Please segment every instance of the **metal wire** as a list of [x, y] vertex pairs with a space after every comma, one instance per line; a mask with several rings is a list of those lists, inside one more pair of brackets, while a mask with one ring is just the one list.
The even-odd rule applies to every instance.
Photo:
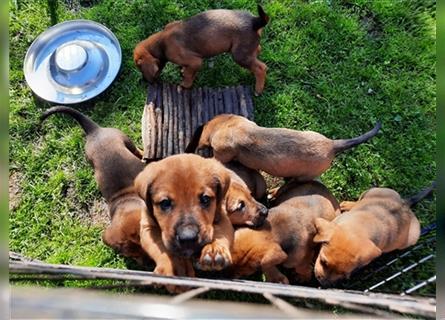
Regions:
[[436, 275], [434, 275], [434, 276], [428, 279], [405, 291], [401, 293], [401, 296], [405, 296], [406, 294], [410, 294], [415, 291], [416, 291], [421, 288], [431, 283], [435, 283], [436, 279]]

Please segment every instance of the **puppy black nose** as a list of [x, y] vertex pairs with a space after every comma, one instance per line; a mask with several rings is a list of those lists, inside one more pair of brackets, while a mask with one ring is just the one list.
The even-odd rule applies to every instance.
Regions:
[[268, 216], [268, 211], [267, 207], [263, 206], [262, 206], [259, 211], [260, 216], [264, 217], [264, 218]]
[[195, 225], [188, 225], [177, 229], [177, 237], [178, 241], [182, 244], [191, 243], [197, 242], [198, 238], [199, 228]]

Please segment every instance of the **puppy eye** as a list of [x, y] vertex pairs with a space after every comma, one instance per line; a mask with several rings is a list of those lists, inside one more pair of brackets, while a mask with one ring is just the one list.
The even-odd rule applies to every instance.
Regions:
[[238, 205], [237, 210], [242, 210], [245, 208], [245, 204], [244, 201], [240, 201]]
[[207, 208], [210, 205], [211, 199], [210, 197], [204, 194], [203, 194], [201, 195], [200, 196], [200, 203], [203, 208]]
[[172, 208], [172, 201], [169, 199], [165, 199], [161, 201], [160, 200], [159, 205], [162, 211], [167, 211]]

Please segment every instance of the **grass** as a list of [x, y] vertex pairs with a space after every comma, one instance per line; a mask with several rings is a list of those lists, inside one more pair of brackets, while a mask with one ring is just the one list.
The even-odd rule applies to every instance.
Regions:
[[[365, 190], [374, 185], [392, 187], [407, 197], [432, 182], [436, 174], [435, 154], [436, 150], [435, 23], [435, 1], [272, 1], [263, 1], [263, 6], [272, 19], [263, 32], [261, 58], [269, 67], [265, 93], [255, 100], [255, 119], [260, 125], [317, 131], [331, 138], [352, 137], [370, 129], [378, 119], [384, 124], [381, 133], [371, 141], [338, 157], [333, 166], [321, 178], [339, 200], [355, 199]], [[113, 86], [92, 103], [79, 108], [103, 126], [118, 127], [141, 146], [140, 123], [147, 88], [132, 62], [132, 50], [137, 42], [160, 29], [170, 21], [184, 18], [210, 8], [246, 9], [256, 14], [255, 2], [243, 0], [229, 1], [182, 1], [178, 0], [142, 1], [35, 1], [10, 1], [9, 28], [10, 54], [9, 170], [10, 180], [10, 209], [9, 247], [28, 256], [55, 263], [124, 268], [126, 263], [101, 242], [102, 225], [93, 223], [92, 205], [101, 199], [91, 168], [85, 159], [83, 133], [73, 121], [57, 115], [40, 127], [39, 116], [49, 105], [34, 98], [24, 79], [23, 61], [27, 48], [38, 35], [54, 23], [77, 18], [93, 19], [109, 27], [119, 39], [123, 54], [121, 71]], [[210, 68], [205, 64], [194, 85], [218, 86], [255, 83], [252, 75], [234, 63], [227, 54], [214, 58], [214, 67]], [[386, 290], [395, 291], [407, 284], [426, 279], [436, 272], [432, 263], [413, 275], [392, 282]], [[415, 209], [423, 227], [435, 221], [435, 199], [425, 201]], [[180, 81], [178, 68], [169, 64], [162, 74], [162, 80], [176, 83]], [[435, 294], [435, 284], [424, 289], [424, 293]], [[412, 259], [420, 258], [426, 251], [420, 250]], [[236, 293], [233, 299], [242, 299]]]

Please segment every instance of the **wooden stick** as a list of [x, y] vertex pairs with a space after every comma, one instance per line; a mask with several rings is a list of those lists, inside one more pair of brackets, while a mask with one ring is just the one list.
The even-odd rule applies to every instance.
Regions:
[[407, 313], [434, 318], [436, 314], [436, 299], [432, 298], [427, 299], [377, 293], [367, 294], [361, 292], [349, 290], [347, 291], [336, 289], [321, 289], [294, 285], [287, 285], [240, 280], [236, 281], [207, 279], [203, 278], [169, 277], [156, 275], [151, 272], [124, 270], [105, 268], [84, 267], [50, 264], [35, 262], [31, 262], [9, 261], [9, 273], [22, 274], [49, 274], [82, 276], [86, 279], [109, 279], [138, 281], [138, 282], [176, 285], [192, 287], [206, 287], [210, 289], [223, 290], [229, 290], [261, 294], [268, 293], [272, 295], [276, 295], [304, 299], [316, 299], [331, 305], [342, 305], [342, 303], [351, 303], [384, 308], [403, 313]]
[[232, 95], [233, 105], [233, 113], [237, 115], [241, 114], [240, 113], [239, 101], [238, 100], [236, 89], [235, 87], [231, 87], [230, 89], [231, 97]]
[[190, 141], [191, 137], [191, 124], [190, 105], [190, 90], [184, 89], [183, 88], [184, 99], [183, 104], [184, 102], [184, 106], [185, 134], [185, 146], [186, 144], [187, 146]]
[[156, 148], [156, 159], [161, 159], [162, 157], [162, 148], [163, 134], [162, 119], [163, 115], [162, 108], [162, 88], [159, 84], [159, 86], [157, 86], [157, 95], [155, 108], [156, 118], [157, 135]]
[[190, 115], [191, 113], [191, 137], [195, 131], [197, 127], [197, 89], [192, 89], [191, 92]]
[[178, 127], [179, 153], [184, 153], [185, 147], [185, 135], [184, 130], [185, 126], [184, 113], [183, 91], [180, 86], [175, 87], [177, 91], [178, 105], [177, 103], [178, 113]]
[[[196, 108], [197, 114], [197, 122], [196, 127], [197, 127], [203, 124], [203, 93], [202, 88], [198, 88], [197, 91], [197, 104]], [[196, 131], [196, 128], [195, 129]]]
[[173, 154], [173, 108], [171, 86], [169, 85], [167, 86], [168, 94], [167, 96], [168, 100], [169, 119], [168, 126], [168, 141], [167, 148], [168, 146], [167, 155], [169, 156]]
[[162, 87], [163, 87], [163, 139], [162, 154], [162, 158], [165, 158], [168, 154], [167, 150], [168, 148], [168, 132], [169, 116], [168, 99], [168, 95], [167, 84], [164, 83]]
[[246, 101], [243, 88], [241, 87], [243, 86], [237, 86], [236, 89], [238, 94], [238, 98], [240, 102], [240, 115], [247, 117], [248, 115]]
[[225, 113], [233, 114], [233, 103], [229, 87], [227, 87], [223, 89], [223, 101], [225, 109]]
[[173, 154], [177, 154], [179, 153], [179, 149], [178, 142], [179, 144], [178, 133], [178, 116], [177, 93], [176, 95], [177, 90], [177, 86], [175, 85], [171, 85], [172, 104], [173, 114], [173, 125], [171, 129], [173, 133], [172, 138], [173, 150]]
[[244, 90], [245, 94], [247, 107], [248, 117], [249, 120], [253, 120], [254, 118], [254, 107], [253, 103], [252, 92], [249, 86], [244, 86]]

